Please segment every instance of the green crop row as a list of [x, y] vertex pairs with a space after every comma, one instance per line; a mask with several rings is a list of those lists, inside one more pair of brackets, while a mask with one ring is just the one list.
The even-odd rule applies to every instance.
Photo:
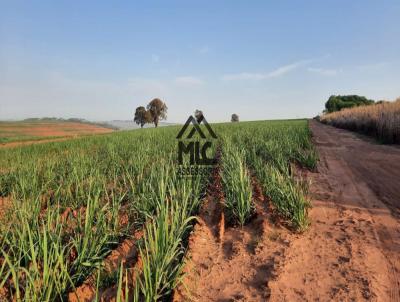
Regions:
[[[216, 128], [218, 132], [223, 132], [225, 149], [223, 153], [222, 175], [225, 197], [225, 202], [229, 216], [235, 217], [236, 223], [243, 224], [251, 215], [254, 205], [251, 201], [251, 184], [249, 170], [255, 176], [261, 185], [265, 195], [279, 214], [288, 221], [293, 228], [299, 231], [306, 229], [309, 223], [308, 216], [309, 201], [307, 199], [308, 185], [296, 172], [295, 165], [311, 170], [315, 169], [318, 157], [311, 141], [311, 133], [305, 120], [254, 122], [234, 124], [220, 124]], [[237, 213], [242, 214], [240, 219]]]
[[254, 212], [253, 196], [252, 191], [252, 185], [249, 171], [248, 171], [245, 160], [245, 154], [244, 150], [240, 150], [231, 143], [228, 138], [224, 142], [222, 152], [222, 181], [225, 200], [224, 204], [227, 211], [228, 221], [233, 224], [238, 224], [242, 226], [248, 221]]
[[[6, 289], [0, 295], [19, 301], [66, 301], [68, 294], [90, 276], [101, 271], [103, 261], [118, 244], [138, 230], [143, 229], [143, 239], [137, 242], [142, 266], [134, 282], [129, 283], [125, 277], [133, 268], [120, 268], [118, 280], [113, 281], [118, 288], [118, 299], [129, 294], [134, 301], [157, 301], [170, 295], [182, 276], [182, 260], [186, 250], [186, 241], [195, 220], [207, 182], [207, 177], [178, 177], [176, 134], [180, 131], [178, 126], [165, 128], [136, 130], [64, 141], [0, 150], [0, 197], [10, 199], [13, 205], [0, 220], [0, 288]], [[296, 163], [306, 168], [315, 169], [316, 158], [306, 120], [292, 121], [252, 122], [212, 125], [219, 139], [214, 142], [208, 153], [210, 157], [214, 154], [217, 146], [221, 146], [221, 174], [227, 215], [234, 224], [244, 225], [254, 213], [252, 190], [252, 177], [256, 176], [277, 211], [297, 229], [303, 229], [308, 225], [306, 187], [291, 168], [291, 163]]]

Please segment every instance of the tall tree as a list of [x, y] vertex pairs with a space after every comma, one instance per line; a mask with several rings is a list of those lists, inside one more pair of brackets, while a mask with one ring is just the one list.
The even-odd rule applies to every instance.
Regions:
[[374, 100], [370, 100], [363, 96], [353, 95], [332, 95], [325, 104], [325, 112], [328, 113], [339, 111], [345, 108], [357, 107], [358, 106], [369, 105], [374, 104]]
[[231, 118], [231, 122], [239, 122], [239, 116], [236, 114], [232, 114]]
[[157, 98], [155, 98], [147, 105], [147, 109], [150, 113], [151, 115], [152, 121], [155, 125], [155, 127], [157, 127], [160, 120], [163, 120], [167, 118], [167, 112], [168, 108], [166, 104], [164, 102]]
[[134, 121], [135, 122], [139, 125], [140, 123], [142, 129], [146, 123], [148, 123], [153, 122], [149, 111], [146, 111], [145, 107], [141, 106], [138, 107], [137, 107], [135, 112]]

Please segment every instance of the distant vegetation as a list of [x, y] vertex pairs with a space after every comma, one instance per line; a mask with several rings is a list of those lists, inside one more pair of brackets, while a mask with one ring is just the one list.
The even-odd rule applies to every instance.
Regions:
[[203, 113], [202, 110], [196, 109], [194, 113], [195, 119], [196, 117], [197, 122], [200, 122], [201, 121], [203, 117]]
[[231, 122], [239, 122], [239, 116], [236, 114], [232, 114], [231, 118]]
[[400, 143], [400, 97], [395, 102], [379, 102], [373, 105], [347, 109], [323, 115], [320, 119], [323, 122], [338, 127], [364, 133], [373, 136], [386, 143]]
[[370, 105], [374, 104], [374, 100], [370, 100], [363, 96], [353, 95], [347, 95], [343, 96], [339, 95], [332, 95], [325, 104], [325, 113], [330, 113], [342, 110], [342, 109], [355, 107], [359, 106]]
[[137, 107], [135, 112], [134, 121], [137, 124], [141, 126], [141, 129], [147, 123], [151, 123], [152, 121], [150, 112], [145, 109], [145, 107], [141, 106], [139, 107]]
[[137, 107], [135, 111], [134, 122], [141, 126], [141, 129], [147, 123], [154, 123], [155, 127], [158, 127], [159, 121], [162, 120], [166, 120], [167, 116], [167, 112], [168, 108], [166, 104], [161, 100], [157, 98], [155, 98], [146, 106], [147, 110], [142, 106]]
[[108, 128], [115, 130], [118, 130], [118, 128], [104, 122], [92, 122], [82, 118], [68, 118], [68, 119], [53, 117], [44, 117], [40, 118], [28, 118], [23, 120], [23, 122], [69, 122], [80, 123], [96, 125], [101, 127]]

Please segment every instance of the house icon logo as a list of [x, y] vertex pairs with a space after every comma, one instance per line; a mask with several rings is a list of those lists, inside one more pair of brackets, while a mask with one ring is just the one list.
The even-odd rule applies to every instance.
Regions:
[[196, 132], [199, 134], [202, 139], [206, 139], [206, 137], [200, 126], [203, 121], [203, 123], [208, 132], [212, 138], [217, 139], [217, 137], [215, 133], [208, 123], [204, 116], [202, 114], [198, 121], [191, 114], [177, 136], [177, 139], [182, 139], [182, 137], [185, 132], [191, 123], [194, 126], [186, 138], [191, 139]]
[[[206, 174], [210, 171], [209, 167], [211, 167], [217, 163], [216, 158], [209, 158], [206, 151], [213, 147], [213, 141], [217, 139], [217, 135], [211, 127], [203, 115], [199, 116], [197, 119], [191, 115], [180, 130], [176, 138], [178, 141], [178, 163], [180, 166], [179, 174], [182, 174], [186, 176], [192, 176], [197, 173]], [[188, 154], [189, 160], [186, 158]]]

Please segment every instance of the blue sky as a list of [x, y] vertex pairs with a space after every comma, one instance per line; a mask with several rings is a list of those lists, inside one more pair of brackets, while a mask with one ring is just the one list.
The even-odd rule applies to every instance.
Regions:
[[320, 112], [330, 94], [359, 94], [375, 99], [393, 99], [400, 96], [400, 27], [398, 23], [400, 12], [400, 1], [75, 1], [0, 1], [0, 119], [16, 119], [36, 116], [79, 117], [95, 120], [132, 119], [134, 109], [156, 97], [163, 99], [169, 107], [168, 122], [182, 122], [197, 108], [202, 109], [209, 121], [227, 121], [232, 113], [237, 113], [242, 120], [312, 117]]

